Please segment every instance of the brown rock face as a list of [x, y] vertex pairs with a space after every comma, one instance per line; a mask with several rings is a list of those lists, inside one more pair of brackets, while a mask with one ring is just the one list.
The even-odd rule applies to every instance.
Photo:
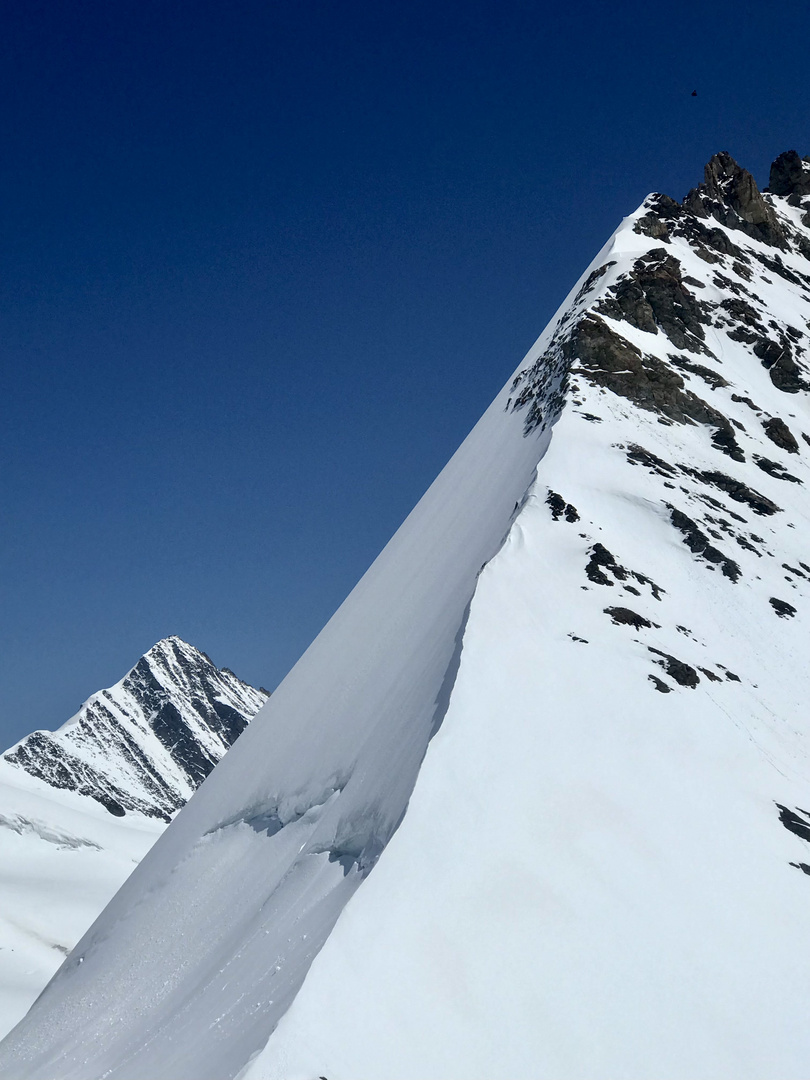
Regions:
[[726, 151], [713, 156], [704, 168], [704, 183], [688, 193], [684, 201], [684, 206], [698, 217], [707, 218], [712, 217], [728, 228], [737, 229], [770, 245], [782, 248], [787, 246], [786, 238], [774, 212], [762, 196], [752, 175], [738, 164]]
[[691, 421], [712, 426], [733, 440], [733, 432], [725, 416], [687, 388], [682, 377], [669, 365], [656, 357], [646, 354], [617, 334], [598, 316], [589, 314], [579, 322], [568, 340], [563, 343], [562, 353], [569, 362], [576, 364], [571, 370], [573, 374], [582, 376], [594, 385], [601, 386], [630, 401], [642, 409], [655, 412], [675, 422], [684, 423]]
[[739, 215], [741, 219], [752, 224], [761, 224], [774, 220], [773, 211], [766, 204], [751, 173], [739, 166], [727, 152], [722, 152], [713, 157], [704, 168], [704, 182], [707, 194], [721, 202], [725, 203]]
[[564, 343], [563, 350], [567, 360], [579, 362], [572, 372], [582, 375], [595, 385], [601, 386], [647, 410], [660, 412], [671, 419], [684, 423], [686, 414], [683, 407], [684, 391], [684, 379], [658, 358], [643, 355], [639, 349], [614, 332], [598, 317], [589, 315], [580, 322], [569, 340]]
[[637, 260], [630, 274], [619, 281], [597, 310], [615, 319], [627, 321], [641, 330], [656, 334], [660, 328], [676, 348], [694, 352], [708, 352], [703, 343], [705, 336], [703, 325], [710, 322], [703, 306], [687, 288], [683, 280], [679, 261], [668, 254], [664, 248], [656, 248]]
[[[712, 446], [738, 463], [747, 460], [734, 428], [745, 429], [694, 392], [681, 374], [700, 378], [711, 391], [729, 385], [717, 370], [682, 354], [702, 354], [717, 362], [704, 327], [721, 329], [731, 341], [745, 344], [761, 362], [775, 388], [791, 395], [810, 388], [805, 366], [802, 330], [781, 324], [750, 303], [748, 285], [759, 268], [810, 293], [810, 277], [792, 260], [784, 261], [780, 251], [810, 257], [810, 242], [803, 230], [794, 227], [790, 214], [776, 213], [782, 199], [802, 208], [810, 226], [810, 199], [796, 193], [810, 186], [810, 160], [790, 151], [779, 156], [771, 167], [772, 191], [763, 197], [752, 175], [725, 152], [714, 155], [704, 168], [704, 181], [680, 203], [661, 193], [650, 194], [634, 224], [634, 232], [660, 240], [661, 245], [646, 251], [586, 309], [583, 302], [614, 262], [594, 269], [575, 297], [576, 319], [569, 313], [561, 320], [543, 354], [515, 377], [507, 409], [525, 410], [524, 433], [552, 424], [565, 405], [570, 376], [578, 377], [658, 415], [660, 423], [698, 423], [712, 427]], [[724, 294], [719, 302], [712, 297], [700, 275], [685, 275], [672, 243], [684, 238], [699, 259], [717, 266], [711, 283]], [[675, 351], [668, 352], [666, 361], [644, 352], [623, 337], [619, 323], [627, 323], [649, 335], [664, 335]], [[754, 457], [760, 468], [783, 480], [796, 480], [778, 464]], [[742, 244], [731, 229], [760, 241], [757, 245]], [[794, 453], [795, 438], [787, 446], [780, 428], [781, 448]], [[751, 399], [732, 396], [759, 412]]]

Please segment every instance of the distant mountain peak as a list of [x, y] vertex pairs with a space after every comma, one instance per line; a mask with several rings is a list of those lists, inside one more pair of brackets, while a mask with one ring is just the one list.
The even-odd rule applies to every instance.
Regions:
[[218, 669], [206, 654], [173, 634], [155, 643], [118, 684], [91, 695], [78, 712], [56, 732], [36, 731], [5, 753], [4, 760], [54, 787], [71, 790], [91, 798], [119, 817], [129, 811], [167, 820], [184, 804], [268, 698], [267, 692], [253, 688], [226, 669]]

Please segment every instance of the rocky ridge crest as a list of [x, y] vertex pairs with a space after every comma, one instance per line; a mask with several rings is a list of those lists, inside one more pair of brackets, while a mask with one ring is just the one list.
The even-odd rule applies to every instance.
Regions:
[[[810, 481], [810, 158], [791, 151], [779, 155], [770, 169], [770, 188], [761, 192], [752, 175], [723, 151], [706, 164], [703, 181], [680, 202], [658, 192], [650, 195], [613, 238], [608, 259], [591, 270], [555, 325], [540, 354], [515, 375], [506, 409], [521, 419], [526, 438], [555, 424], [565, 409], [591, 424], [633, 432], [633, 440], [603, 446], [599, 453], [622, 454], [628, 464], [655, 479], [654, 485], [627, 477], [627, 487], [666, 527], [671, 541], [683, 545], [700, 571], [714, 573], [726, 589], [751, 589], [761, 600], [763, 619], [794, 619], [810, 601], [810, 549], [796, 523], [805, 512], [803, 486]], [[604, 544], [611, 523], [586, 519], [587, 510], [571, 501], [571, 491], [549, 492], [555, 520], [592, 526], [579, 533], [587, 589], [617, 588], [640, 597], [651, 580], [642, 567], [628, 567]], [[688, 689], [719, 678], [708, 656], [689, 665]], [[620, 607], [622, 625], [658, 626], [647, 612]], [[657, 674], [650, 679], [656, 691], [676, 690]], [[658, 602], [670, 587], [660, 580], [653, 595]]]

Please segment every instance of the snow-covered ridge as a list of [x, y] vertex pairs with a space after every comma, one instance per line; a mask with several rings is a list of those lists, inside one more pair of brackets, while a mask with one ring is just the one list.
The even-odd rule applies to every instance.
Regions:
[[802, 957], [810, 941], [807, 883], [810, 791], [808, 556], [810, 241], [806, 161], [791, 153], [776, 159], [768, 194], [727, 155], [718, 155], [683, 203], [654, 194], [618, 229], [442, 474], [274, 696], [73, 952], [28, 1016], [0, 1048], [0, 1064], [22, 1078], [220, 1078], [236, 1076], [279, 1027], [249, 1073], [256, 1080], [318, 1076], [403, 1080], [623, 1076], [633, 1078], [803, 1076], [810, 1049], [803, 1012], [810, 982]]
[[207, 776], [269, 696], [241, 681], [228, 669], [218, 669], [206, 655], [174, 635], [160, 641], [147, 652], [127, 675], [113, 686], [93, 694], [57, 732], [37, 731], [27, 736], [3, 755], [4, 760], [55, 787], [90, 797], [119, 817], [129, 810], [168, 821]]
[[506, 410], [529, 434], [554, 424], [554, 436], [506, 544], [482, 573], [470, 611], [459, 672], [444, 726], [431, 744], [402, 825], [375, 872], [347, 909], [264, 1052], [243, 1075], [248, 1080], [306, 1077], [488, 1080], [663, 1076], [670, 1080], [806, 1076], [810, 1042], [803, 1016], [810, 978], [799, 958], [810, 945], [810, 727], [808, 720], [810, 633], [810, 161], [790, 152], [775, 161], [767, 193], [725, 153], [707, 164], [704, 183], [681, 203], [653, 194], [622, 225], [510, 384]]

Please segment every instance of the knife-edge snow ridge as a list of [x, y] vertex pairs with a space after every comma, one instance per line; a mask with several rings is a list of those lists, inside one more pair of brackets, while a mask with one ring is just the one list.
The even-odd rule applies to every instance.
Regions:
[[[346, 913], [257, 1067], [258, 1075], [388, 1075], [384, 1060], [371, 1061], [389, 1039], [403, 1076], [448, 1075], [553, 1075], [561, 1059], [526, 1070], [551, 1037], [523, 1038], [520, 1058], [509, 1044], [493, 1062], [498, 1033], [471, 1008], [469, 1022], [452, 1019], [421, 976], [401, 983], [411, 994], [399, 1013], [408, 1046], [384, 1023], [380, 1038], [360, 1038], [345, 1010], [366, 1017], [389, 999], [374, 964], [386, 958], [364, 948], [358, 913], [379, 916], [379, 898], [401, 913], [387, 883], [399, 866], [400, 889], [416, 912], [423, 901], [407, 888], [425, 864], [455, 865], [460, 857], [435, 816], [425, 825], [422, 808], [435, 789], [453, 790], [453, 766], [443, 756], [459, 735], [441, 724], [448, 709], [464, 724], [463, 701], [475, 679], [472, 655], [486, 637], [487, 605], [503, 586], [502, 606], [558, 577], [562, 585], [513, 649], [536, 648], [536, 669], [560, 648], [607, 648], [616, 670], [598, 666], [587, 681], [576, 674], [588, 661], [565, 661], [570, 679], [532, 685], [564, 714], [580, 693], [631, 678], [632, 703], [653, 718], [686, 693], [727, 717], [743, 696], [760, 701], [755, 659], [740, 670], [739, 650], [717, 624], [718, 617], [772, 619], [765, 668], [785, 649], [784, 625], [801, 635], [801, 603], [810, 579], [797, 521], [806, 522], [807, 354], [810, 307], [810, 237], [804, 196], [810, 162], [791, 152], [775, 161], [768, 194], [725, 153], [711, 159], [702, 184], [681, 203], [654, 194], [624, 223], [585, 274], [541, 338], [392, 540], [257, 717], [84, 937], [29, 1014], [0, 1048], [0, 1060], [15, 1077], [234, 1077], [263, 1046], [294, 998], [339, 916], [402, 822], [396, 841]], [[769, 808], [781, 843], [803, 843], [795, 788], [786, 782]], [[448, 1021], [436, 1029], [457, 1058], [446, 1063], [435, 1039], [414, 1039], [409, 1019], [420, 999]], [[684, 595], [707, 607], [701, 630], [673, 618]], [[787, 735], [751, 734], [771, 769]], [[791, 743], [790, 770], [807, 781], [803, 731]], [[492, 657], [513, 665], [498, 639], [477, 660], [498, 684]], [[345, 1036], [323, 1014], [329, 995], [345, 1027]], [[579, 613], [589, 632], [555, 632]], [[796, 865], [786, 888], [795, 914]], [[548, 566], [531, 563], [539, 537]], [[542, 842], [539, 835], [520, 835], [520, 850]], [[456, 749], [460, 769], [476, 739]], [[504, 702], [523, 683], [500, 687]], [[452, 800], [439, 817], [455, 820]], [[522, 754], [538, 770], [544, 758]]]
[[683, 205], [654, 194], [623, 225], [583, 282], [583, 288], [512, 380], [508, 404], [530, 432], [550, 419], [543, 398], [548, 372], [564, 372], [566, 404], [509, 539], [478, 579], [451, 706], [423, 765], [401, 829], [319, 954], [300, 993], [243, 1080], [462, 1076], [469, 1080], [666, 1076], [669, 1080], [806, 1075], [810, 1043], [803, 1017], [810, 979], [801, 959], [810, 941], [810, 746], [807, 720], [810, 574], [807, 495], [810, 416], [807, 397], [810, 300], [810, 160], [791, 152], [775, 160], [767, 193], [726, 154], [717, 155]]

